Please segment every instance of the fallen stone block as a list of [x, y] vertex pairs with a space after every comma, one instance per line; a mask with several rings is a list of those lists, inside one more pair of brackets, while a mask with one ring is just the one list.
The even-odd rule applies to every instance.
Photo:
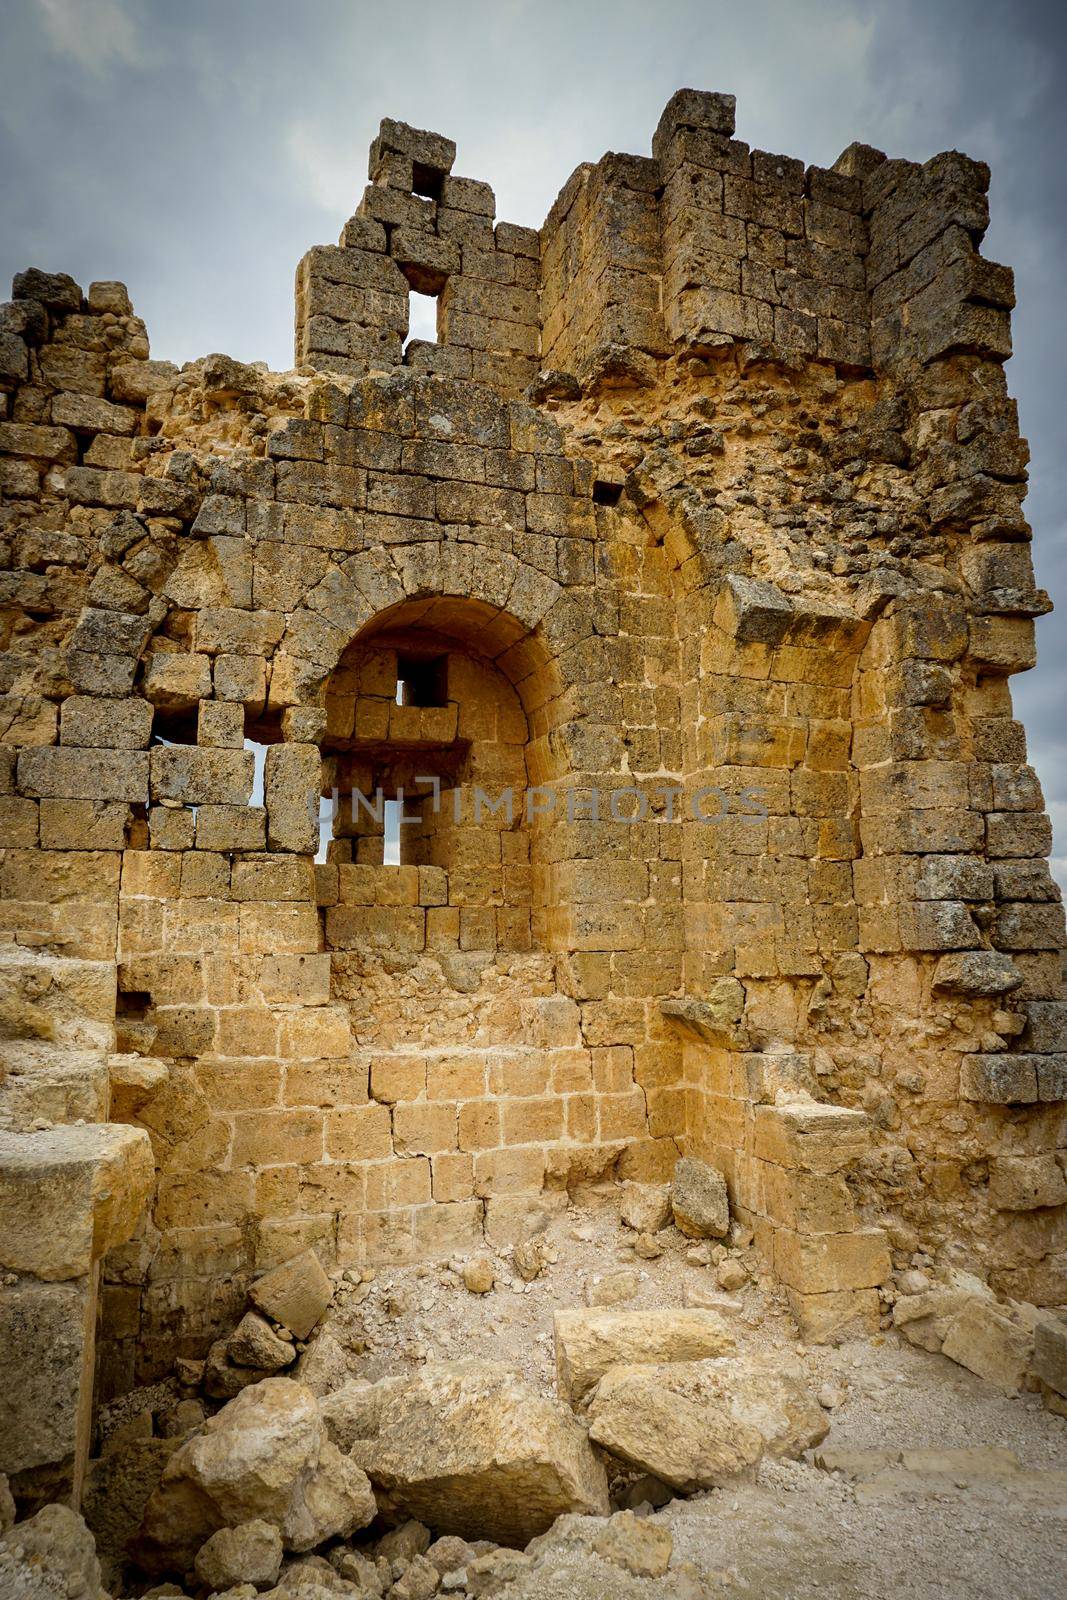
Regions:
[[360, 1462], [391, 1512], [422, 1520], [439, 1532], [522, 1547], [566, 1511], [605, 1516], [609, 1507], [605, 1470], [590, 1447], [585, 1431], [561, 1403], [541, 1398], [501, 1365], [476, 1362], [428, 1364], [417, 1376], [390, 1387], [379, 1412], [377, 1437], [354, 1443], [350, 1459]]
[[1033, 1355], [1034, 1335], [1032, 1330], [1015, 1322], [991, 1301], [973, 1299], [959, 1312], [948, 1328], [942, 1346], [942, 1354], [1012, 1394], [1021, 1388]]
[[1034, 1333], [1033, 1369], [1040, 1381], [1061, 1396], [1067, 1396], [1067, 1323], [1052, 1314], [1044, 1314], [1036, 1322]]
[[777, 1456], [798, 1456], [821, 1441], [830, 1430], [827, 1415], [799, 1378], [772, 1362], [752, 1357], [649, 1365], [615, 1366], [601, 1378], [589, 1399], [590, 1438], [612, 1454], [685, 1493], [720, 1485], [754, 1465], [765, 1452]]
[[280, 1571], [283, 1553], [282, 1539], [278, 1527], [257, 1519], [232, 1528], [223, 1528], [211, 1536], [198, 1551], [195, 1562], [196, 1575], [207, 1589], [218, 1592], [240, 1584], [251, 1584], [261, 1589], [276, 1583]]
[[620, 1220], [627, 1227], [640, 1234], [656, 1232], [665, 1227], [671, 1219], [671, 1195], [668, 1185], [648, 1184], [629, 1182], [623, 1185], [620, 1203]]
[[671, 1194], [671, 1206], [676, 1227], [689, 1237], [700, 1238], [705, 1237], [724, 1238], [729, 1230], [730, 1219], [728, 1194], [724, 1176], [706, 1163], [692, 1158], [683, 1157], [675, 1164]]
[[231, 1362], [238, 1366], [258, 1369], [263, 1376], [272, 1375], [293, 1363], [297, 1354], [294, 1344], [278, 1337], [269, 1323], [262, 1317], [251, 1311], [245, 1314], [226, 1343], [226, 1352]]
[[377, 1509], [367, 1476], [330, 1441], [312, 1392], [287, 1378], [270, 1378], [243, 1391], [175, 1452], [148, 1504], [133, 1554], [147, 1572], [186, 1571], [202, 1544], [218, 1530], [261, 1519], [279, 1529], [285, 1549], [305, 1552], [333, 1537], [345, 1537], [372, 1520]]
[[673, 1548], [673, 1541], [670, 1530], [645, 1518], [637, 1518], [632, 1511], [626, 1510], [613, 1515], [593, 1545], [596, 1553], [638, 1577], [658, 1578], [664, 1575], [668, 1569]]
[[957, 1269], [949, 1269], [939, 1284], [915, 1294], [898, 1295], [893, 1311], [894, 1324], [912, 1344], [934, 1353], [939, 1352], [949, 1328], [957, 1316], [971, 1300], [993, 1301], [993, 1294], [981, 1279]]
[[579, 1403], [610, 1367], [618, 1364], [665, 1363], [699, 1360], [733, 1353], [735, 1346], [733, 1333], [716, 1313], [699, 1309], [613, 1311], [597, 1309], [571, 1309], [555, 1312], [554, 1325], [558, 1393], [573, 1405]]
[[101, 1572], [93, 1537], [82, 1517], [66, 1505], [54, 1503], [45, 1506], [33, 1516], [15, 1526], [8, 1535], [6, 1542], [21, 1549], [23, 1562], [30, 1571], [40, 1573], [47, 1581], [49, 1591], [68, 1596], [70, 1600], [97, 1600], [101, 1593]]
[[268, 1272], [250, 1285], [249, 1296], [252, 1302], [264, 1315], [293, 1332], [298, 1338], [307, 1339], [329, 1304], [332, 1294], [332, 1285], [313, 1250], [308, 1249]]

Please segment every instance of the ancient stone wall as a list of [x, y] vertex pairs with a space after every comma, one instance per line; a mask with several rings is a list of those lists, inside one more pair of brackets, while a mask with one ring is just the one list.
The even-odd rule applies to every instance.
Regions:
[[[988, 172], [955, 152], [917, 166], [853, 145], [828, 172], [735, 141], [731, 97], [679, 91], [663, 114], [650, 158], [610, 155], [569, 179], [540, 234], [499, 222], [488, 186], [453, 176], [450, 140], [383, 122], [365, 195], [336, 247], [315, 247], [297, 269], [297, 368], [282, 375], [213, 355], [180, 369], [154, 360], [122, 287], [27, 271], [3, 313], [2, 831], [6, 993], [0, 1119], [18, 1151], [45, 1124], [125, 1122], [148, 1131], [157, 1173], [148, 1217], [104, 1262], [102, 1387], [110, 1393], [202, 1350], [241, 1306], [251, 1274], [311, 1243], [328, 1264], [394, 1261], [519, 1237], [591, 1183], [668, 1176], [679, 1151], [713, 1160], [812, 1334], [878, 1315], [877, 1285], [917, 1247], [954, 1247], [1001, 1288], [1042, 1304], [1067, 1296], [1061, 904], [1046, 864], [1050, 833], [1007, 679], [1032, 664], [1036, 591], [1022, 513], [1027, 453], [1005, 385], [1012, 275], [979, 257]], [[92, 1050], [42, 1048], [21, 990], [30, 958], [105, 971], [109, 993]], [[438, 343], [405, 341], [411, 290], [438, 296]], [[404, 792], [399, 865], [387, 860], [385, 812]]]

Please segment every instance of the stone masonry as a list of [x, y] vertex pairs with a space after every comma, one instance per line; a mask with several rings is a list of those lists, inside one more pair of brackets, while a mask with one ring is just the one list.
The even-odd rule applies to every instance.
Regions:
[[[369, 183], [337, 246], [314, 246], [296, 269], [296, 367], [283, 375], [214, 354], [181, 368], [156, 360], [122, 285], [27, 270], [0, 314], [0, 617], [0, 1269], [0, 1471], [77, 1489], [93, 1360], [102, 1397], [155, 1378], [233, 1325], [253, 1274], [311, 1245], [328, 1267], [402, 1261], [528, 1236], [571, 1198], [614, 1180], [666, 1181], [680, 1153], [711, 1161], [812, 1338], [879, 1315], [878, 1287], [914, 1248], [953, 1249], [1002, 1292], [1045, 1306], [1067, 1300], [1063, 910], [1047, 865], [1050, 829], [1008, 678], [1034, 664], [1035, 588], [1024, 514], [1027, 452], [1007, 390], [1012, 272], [981, 258], [989, 170], [955, 151], [918, 165], [854, 144], [826, 171], [736, 141], [733, 97], [683, 90], [669, 101], [646, 157], [609, 154], [569, 178], [540, 232], [498, 221], [489, 185], [453, 174], [453, 142], [386, 119], [371, 151]], [[436, 296], [438, 342], [406, 340], [411, 292]]]

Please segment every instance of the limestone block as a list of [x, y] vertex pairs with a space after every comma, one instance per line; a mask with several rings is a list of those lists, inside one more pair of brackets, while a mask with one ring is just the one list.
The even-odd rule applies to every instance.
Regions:
[[62, 703], [60, 725], [60, 741], [66, 745], [100, 747], [111, 749], [143, 749], [149, 744], [153, 714], [152, 706], [144, 701], [133, 699], [111, 699], [87, 696], [70, 696]]
[[885, 1235], [880, 1229], [858, 1229], [848, 1233], [813, 1235], [799, 1234], [783, 1227], [774, 1231], [773, 1264], [775, 1272], [788, 1287], [807, 1294], [818, 1294], [876, 1287], [890, 1276], [891, 1266]]
[[685, 1493], [720, 1486], [755, 1464], [765, 1450], [773, 1456], [797, 1457], [820, 1442], [829, 1431], [829, 1418], [793, 1371], [785, 1370], [771, 1358], [749, 1357], [662, 1364], [615, 1365], [600, 1379], [589, 1398], [590, 1438], [610, 1453]]
[[961, 1060], [960, 1075], [960, 1096], [965, 1100], [1006, 1105], [1032, 1103], [1038, 1099], [1038, 1066], [1045, 1058], [1029, 1054], [990, 1054], [977, 1053], [965, 1055]]
[[725, 1180], [721, 1173], [704, 1162], [683, 1156], [675, 1165], [671, 1190], [671, 1204], [675, 1225], [686, 1235], [694, 1238], [725, 1237], [730, 1225], [729, 1201]]
[[199, 745], [220, 748], [242, 748], [244, 739], [244, 719], [243, 708], [235, 702], [227, 700], [202, 700], [199, 704], [197, 741]]
[[932, 982], [935, 990], [974, 996], [994, 996], [1011, 992], [1023, 983], [1023, 976], [1009, 955], [997, 951], [986, 950], [969, 950], [941, 956], [935, 967]]
[[26, 1134], [0, 1134], [0, 1264], [7, 1270], [33, 1274], [47, 1282], [83, 1277], [103, 1254], [130, 1238], [154, 1184], [155, 1170], [150, 1143], [145, 1130], [111, 1124], [62, 1127]]
[[307, 1338], [329, 1304], [332, 1294], [332, 1287], [313, 1250], [308, 1249], [262, 1276], [251, 1285], [249, 1295], [254, 1305], [268, 1317], [289, 1329], [301, 1339]]
[[91, 1381], [91, 1359], [95, 1298], [89, 1277], [68, 1284], [25, 1281], [4, 1290], [0, 1298], [0, 1470], [10, 1475], [47, 1464], [66, 1463], [73, 1472], [73, 1459], [88, 1448], [88, 1415], [82, 1403], [83, 1384]]
[[1034, 1332], [1033, 1370], [1043, 1383], [1060, 1395], [1067, 1397], [1067, 1323], [1061, 1317], [1051, 1313], [1045, 1313], [1037, 1321]]
[[580, 1401], [609, 1368], [617, 1364], [663, 1363], [701, 1359], [733, 1353], [735, 1336], [717, 1314], [702, 1309], [675, 1309], [632, 1311], [610, 1311], [593, 1308], [557, 1311], [554, 1315], [557, 1386], [561, 1395], [573, 1404]]
[[999, 616], [972, 616], [970, 620], [970, 634], [969, 657], [980, 666], [1005, 673], [1012, 673], [1032, 668], [1036, 661], [1036, 649], [1034, 623], [1031, 618]]
[[734, 132], [736, 108], [735, 96], [726, 94], [683, 89], [676, 92], [668, 101], [662, 114], [652, 141], [653, 156], [659, 161], [678, 131], [685, 129], [699, 130], [729, 138]]
[[321, 755], [316, 745], [282, 744], [270, 746], [266, 754], [264, 794], [267, 811], [268, 845], [269, 849], [316, 853], [319, 841], [318, 809], [323, 783]]
[[155, 747], [151, 752], [151, 789], [153, 801], [170, 800], [186, 805], [218, 804], [241, 806], [250, 798], [254, 774], [254, 754], [251, 750], [202, 748], [195, 746], [172, 745]]
[[118, 1123], [131, 1122], [151, 1097], [167, 1080], [170, 1069], [166, 1063], [155, 1058], [126, 1054], [117, 1054], [109, 1057], [108, 1064], [112, 1121]]
[[788, 596], [771, 583], [738, 574], [728, 574], [715, 606], [714, 621], [723, 631], [741, 643], [777, 644], [781, 642], [793, 621], [794, 607]]
[[1067, 1177], [1053, 1154], [1033, 1156], [998, 1156], [991, 1163], [989, 1193], [990, 1202], [995, 1209], [1005, 1211], [1025, 1211], [1067, 1204]]
[[196, 812], [195, 829], [196, 844], [199, 849], [219, 852], [264, 851], [266, 842], [266, 810], [263, 806], [206, 804], [198, 807]]
[[43, 799], [40, 803], [40, 844], [44, 850], [122, 850], [125, 845], [131, 812], [127, 803], [83, 800]]
[[[101, 1570], [93, 1537], [82, 1516], [66, 1505], [55, 1503], [45, 1506], [33, 1516], [18, 1523], [10, 1541], [21, 1549], [23, 1559], [30, 1570], [41, 1573], [46, 1580], [46, 1587], [40, 1590], [27, 1588], [25, 1594], [54, 1593], [68, 1596], [70, 1600], [96, 1600], [101, 1593]], [[17, 1586], [16, 1595], [23, 1592]]]
[[282, 1539], [277, 1526], [255, 1518], [234, 1528], [223, 1528], [211, 1536], [198, 1551], [195, 1562], [195, 1573], [207, 1590], [218, 1592], [243, 1584], [251, 1584], [261, 1589], [271, 1587], [276, 1581], [280, 1571], [283, 1553]]
[[297, 1352], [293, 1343], [277, 1337], [268, 1322], [250, 1310], [242, 1318], [227, 1341], [226, 1348], [229, 1359], [236, 1365], [257, 1369], [260, 1373], [273, 1374], [295, 1362]]
[[667, 1226], [671, 1218], [671, 1192], [669, 1186], [663, 1185], [628, 1182], [622, 1186], [622, 1196], [620, 1202], [620, 1220], [628, 1227], [639, 1233], [654, 1233]]
[[18, 759], [17, 776], [20, 792], [36, 797], [146, 802], [148, 790], [149, 756], [145, 751], [42, 747], [22, 749]]
[[1026, 1027], [1021, 1043], [1026, 1050], [1042, 1054], [1055, 1054], [1067, 1051], [1067, 1002], [1030, 1000], [1024, 1003], [1023, 1008], [1026, 1018]]
[[[109, 1437], [104, 1454], [88, 1462], [81, 1499], [81, 1511], [95, 1539], [104, 1583], [108, 1592], [121, 1591], [128, 1559], [126, 1545], [140, 1525], [148, 1499], [157, 1487], [164, 1467], [181, 1441], [176, 1437], [138, 1436], [123, 1438], [124, 1428]], [[194, 1424], [204, 1416], [198, 1402], [184, 1402], [191, 1410]], [[150, 1425], [150, 1417], [142, 1412], [141, 1418]]]
[[434, 132], [414, 128], [402, 122], [389, 118], [382, 118], [379, 132], [370, 149], [369, 167], [372, 176], [383, 156], [389, 153], [396, 153], [441, 175], [450, 174], [455, 160], [456, 148], [454, 141]]
[[211, 666], [209, 658], [205, 654], [155, 651], [149, 658], [144, 672], [143, 691], [146, 699], [159, 709], [174, 711], [189, 711], [196, 708], [200, 700], [211, 694]]
[[1035, 1341], [1033, 1329], [1011, 1320], [991, 1299], [974, 1298], [968, 1302], [949, 1325], [942, 1346], [943, 1354], [1009, 1392], [1017, 1392], [1021, 1386], [1032, 1357]]
[[439, 1532], [521, 1546], [545, 1531], [565, 1512], [604, 1516], [609, 1509], [605, 1471], [589, 1445], [585, 1430], [559, 1401], [541, 1398], [501, 1365], [477, 1362], [428, 1364], [416, 1376], [390, 1389], [382, 1404], [377, 1437], [355, 1443], [351, 1456], [361, 1463], [396, 1514], [419, 1518]]
[[813, 1344], [833, 1343], [850, 1333], [876, 1334], [880, 1325], [880, 1301], [877, 1289], [843, 1291], [809, 1294], [790, 1288], [787, 1292], [787, 1297], [802, 1338]]
[[149, 1572], [186, 1571], [205, 1540], [221, 1528], [235, 1528], [259, 1519], [277, 1527], [287, 1550], [306, 1551], [331, 1538], [347, 1536], [370, 1521], [377, 1511], [367, 1476], [329, 1441], [313, 1394], [303, 1386], [284, 1378], [269, 1378], [242, 1391], [173, 1454], [148, 1505], [134, 1551], [137, 1559]]
[[771, 1220], [802, 1234], [850, 1232], [855, 1226], [855, 1208], [846, 1182], [840, 1174], [815, 1174], [761, 1162], [759, 1177], [762, 1183], [762, 1208]]
[[779, 1106], [757, 1106], [754, 1111], [754, 1153], [760, 1159], [790, 1168], [825, 1174], [844, 1170], [866, 1152], [871, 1127], [865, 1114], [857, 1110], [814, 1102], [798, 1102]]

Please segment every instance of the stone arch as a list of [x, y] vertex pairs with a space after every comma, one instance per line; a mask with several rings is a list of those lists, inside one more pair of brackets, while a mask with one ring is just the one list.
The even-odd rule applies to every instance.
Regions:
[[[426, 913], [418, 937], [433, 925], [465, 945], [496, 949], [565, 948], [565, 891], [558, 872], [560, 849], [548, 849], [554, 821], [567, 814], [567, 793], [574, 778], [574, 703], [545, 629], [557, 600], [553, 586], [533, 585], [518, 564], [498, 563], [513, 595], [519, 589], [526, 618], [499, 603], [503, 582], [490, 600], [469, 595], [424, 593], [426, 566], [420, 576], [408, 570], [412, 593], [375, 612], [356, 632], [319, 690], [326, 723], [322, 739], [324, 792], [334, 794], [333, 837], [325, 847], [326, 859], [361, 871], [345, 875], [369, 901], [403, 900]], [[409, 698], [398, 691], [413, 662], [436, 673], [440, 693]], [[395, 864], [381, 843], [386, 831], [385, 808], [402, 796], [401, 855]], [[335, 916], [334, 925], [354, 926], [396, 922], [397, 918]], [[398, 883], [390, 864], [417, 870]]]

